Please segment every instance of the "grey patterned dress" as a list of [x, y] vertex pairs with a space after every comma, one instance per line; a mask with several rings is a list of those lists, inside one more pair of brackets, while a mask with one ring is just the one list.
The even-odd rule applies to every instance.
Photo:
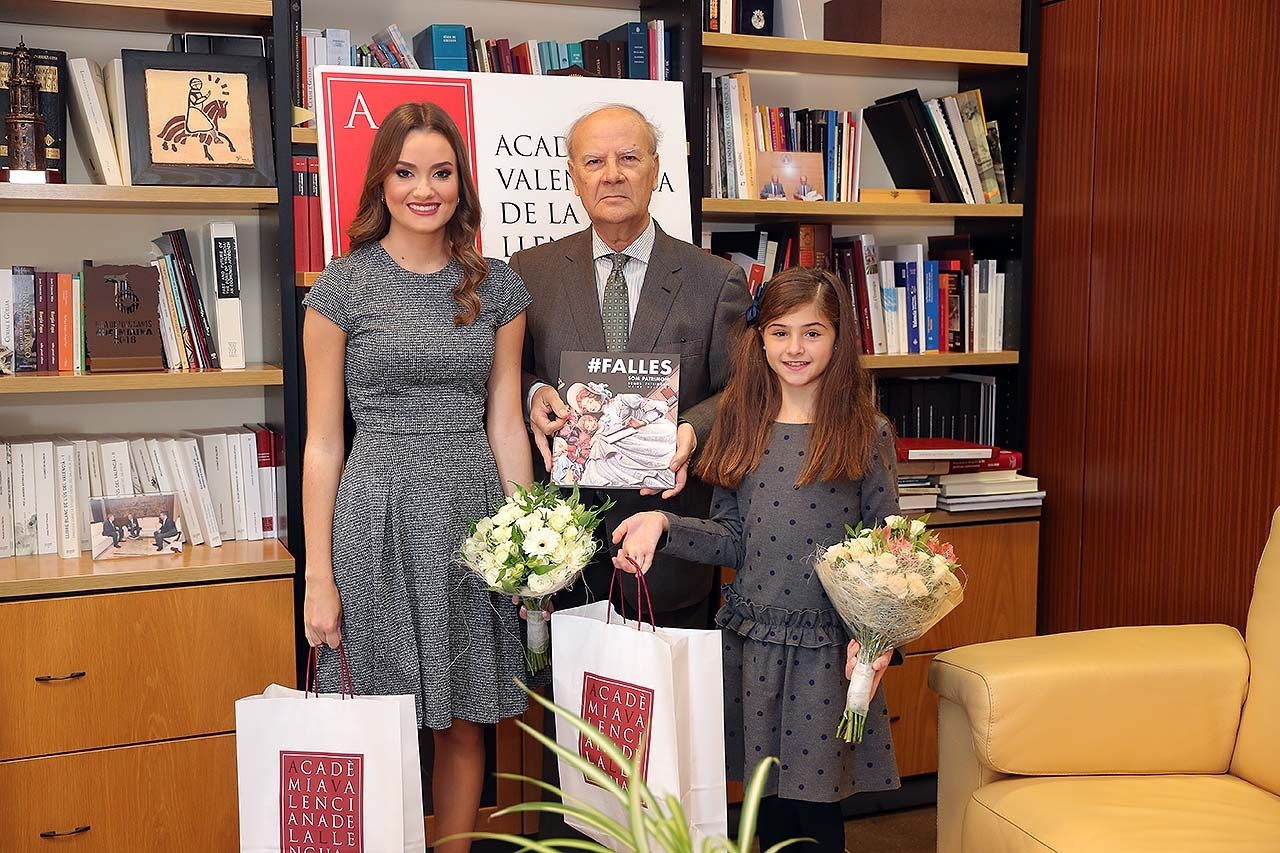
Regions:
[[836, 802], [856, 792], [892, 789], [900, 785], [882, 688], [872, 700], [863, 743], [851, 746], [836, 736], [848, 684], [843, 675], [849, 637], [812, 567], [815, 550], [845, 538], [844, 525], [875, 524], [898, 511], [894, 446], [887, 422], [882, 422], [870, 465], [863, 479], [855, 482], [815, 482], [797, 489], [793, 484], [806, 463], [809, 426], [777, 423], [761, 463], [736, 490], [715, 489], [710, 521], [668, 516], [671, 528], [663, 551], [688, 560], [738, 568], [734, 582], [724, 588], [726, 603], [715, 619], [722, 629], [725, 679], [726, 755], [729, 778], [745, 781], [764, 757], [777, 756], [782, 764], [771, 775], [764, 794], [813, 802]]
[[[453, 559], [471, 520], [491, 514], [503, 500], [503, 490], [485, 430], [486, 388], [494, 353], [496, 330], [524, 311], [532, 299], [520, 279], [504, 262], [489, 259], [489, 275], [477, 290], [484, 309], [472, 325], [454, 325], [458, 307], [451, 294], [463, 277], [456, 259], [438, 273], [423, 275], [402, 269], [376, 241], [328, 264], [303, 302], [347, 331], [344, 383], [357, 430], [338, 490], [333, 519], [333, 569], [343, 611], [343, 638], [357, 694], [415, 695], [419, 727], [445, 728], [454, 718], [489, 724], [524, 712], [527, 700], [512, 679], [523, 678], [525, 664], [518, 615], [509, 598], [488, 593], [479, 578], [460, 568]], [[324, 690], [338, 690], [336, 654], [321, 654], [321, 683]]]

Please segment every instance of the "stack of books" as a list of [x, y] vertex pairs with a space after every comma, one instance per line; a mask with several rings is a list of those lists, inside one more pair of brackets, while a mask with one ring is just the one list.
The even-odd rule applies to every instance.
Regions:
[[899, 438], [897, 442], [898, 460], [897, 470], [901, 509], [905, 512], [921, 512], [936, 509], [952, 512], [1009, 509], [1041, 506], [1045, 496], [1036, 479], [1019, 473], [1022, 463], [1022, 453], [993, 446], [948, 439], [927, 439]]

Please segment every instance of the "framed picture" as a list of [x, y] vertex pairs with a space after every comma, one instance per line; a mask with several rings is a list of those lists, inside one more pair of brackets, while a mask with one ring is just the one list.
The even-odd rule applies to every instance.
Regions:
[[823, 158], [822, 154], [809, 152], [757, 152], [760, 181], [759, 198], [765, 200], [823, 201], [825, 182]]
[[92, 560], [108, 560], [182, 553], [185, 534], [179, 506], [173, 493], [91, 498], [89, 502]]
[[265, 60], [261, 57], [122, 50], [132, 181], [136, 185], [237, 186], [275, 186], [268, 79]]

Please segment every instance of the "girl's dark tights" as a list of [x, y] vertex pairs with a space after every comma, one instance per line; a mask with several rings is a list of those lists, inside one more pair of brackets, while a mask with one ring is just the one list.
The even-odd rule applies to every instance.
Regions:
[[809, 843], [793, 845], [785, 849], [788, 853], [844, 853], [844, 821], [840, 803], [821, 803], [787, 799], [770, 796], [762, 799], [760, 808], [757, 833], [760, 843], [760, 850], [765, 851], [774, 845], [787, 839], [805, 837], [815, 839]]

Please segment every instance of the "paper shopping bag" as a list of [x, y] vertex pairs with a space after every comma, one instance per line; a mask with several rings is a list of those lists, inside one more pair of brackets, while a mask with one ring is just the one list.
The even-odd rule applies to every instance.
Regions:
[[[605, 737], [613, 738], [628, 758], [633, 757], [643, 736], [647, 735], [647, 748], [641, 771], [655, 797], [676, 796], [684, 809], [696, 850], [704, 838], [727, 833], [724, 735], [722, 650], [718, 631], [655, 628], [621, 618], [608, 601], [602, 601], [552, 614], [553, 688], [556, 703], [581, 715]], [[560, 761], [560, 784], [567, 797], [579, 799], [624, 825], [630, 822], [625, 808], [568, 763]], [[627, 769], [610, 762], [587, 736], [557, 720], [557, 742], [600, 767], [625, 788]], [[569, 816], [565, 822], [613, 850], [625, 849]]]
[[236, 701], [237, 753], [242, 853], [300, 853], [323, 850], [327, 853], [424, 853], [425, 832], [414, 699], [410, 696], [368, 696], [314, 695], [272, 684], [261, 694]]

